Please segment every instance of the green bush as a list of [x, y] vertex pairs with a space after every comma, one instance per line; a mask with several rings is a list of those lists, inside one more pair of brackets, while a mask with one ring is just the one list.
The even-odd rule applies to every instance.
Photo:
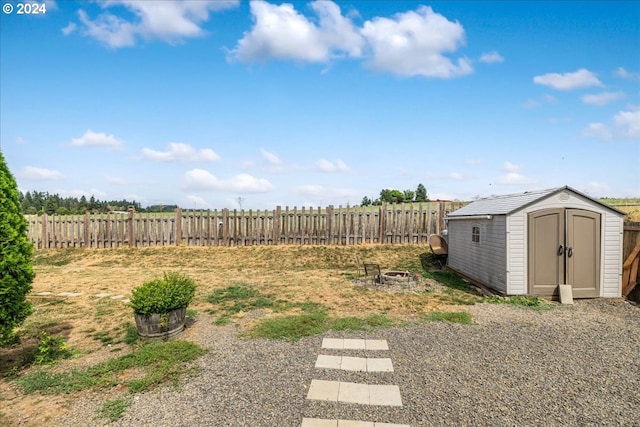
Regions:
[[165, 273], [163, 279], [156, 279], [148, 281], [133, 289], [130, 304], [135, 313], [145, 315], [155, 313], [166, 313], [187, 306], [192, 300], [195, 294], [195, 282], [186, 276], [178, 273]]
[[27, 237], [27, 224], [21, 212], [16, 182], [8, 168], [1, 152], [0, 154], [0, 344], [9, 342], [15, 338], [14, 328], [20, 325], [31, 312], [31, 305], [26, 296], [30, 290], [34, 275], [32, 267], [32, 257], [33, 247]]

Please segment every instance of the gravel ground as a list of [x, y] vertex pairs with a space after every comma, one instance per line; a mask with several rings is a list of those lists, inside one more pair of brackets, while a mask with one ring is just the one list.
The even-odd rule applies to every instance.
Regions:
[[[344, 351], [321, 349], [322, 335], [295, 342], [239, 339], [234, 325], [214, 326], [204, 313], [185, 334], [211, 350], [198, 361], [201, 371], [178, 386], [168, 386], [134, 396], [134, 402], [125, 415], [110, 426], [249, 426], [254, 427], [299, 426], [303, 417], [362, 420], [407, 424], [414, 426], [473, 426], [640, 425], [640, 308], [626, 302], [600, 299], [581, 301], [572, 306], [555, 305], [553, 310], [542, 312], [504, 305], [484, 304], [468, 307], [474, 318], [473, 326], [437, 322], [403, 328], [380, 329], [370, 332], [326, 333], [326, 337], [386, 339], [391, 349], [387, 352]], [[399, 385], [404, 407], [381, 407], [305, 400], [312, 379]], [[314, 369], [316, 356], [328, 354], [392, 358], [394, 373], [363, 373]], [[73, 411], [62, 420], [60, 426], [88, 426], [100, 424], [94, 417], [102, 402], [113, 395], [99, 394], [74, 403]]]

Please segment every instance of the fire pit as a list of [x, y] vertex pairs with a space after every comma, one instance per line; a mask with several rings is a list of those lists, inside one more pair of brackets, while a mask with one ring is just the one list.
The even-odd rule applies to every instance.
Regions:
[[394, 284], [407, 284], [415, 281], [414, 275], [407, 271], [389, 271], [382, 273], [381, 278], [382, 283], [391, 285]]

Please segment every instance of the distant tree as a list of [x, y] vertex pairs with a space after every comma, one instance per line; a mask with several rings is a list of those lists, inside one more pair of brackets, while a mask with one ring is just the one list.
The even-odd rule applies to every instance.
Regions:
[[383, 189], [380, 193], [380, 202], [391, 203], [400, 203], [404, 201], [404, 193], [396, 189], [391, 190], [389, 189]]
[[47, 215], [51, 215], [55, 213], [58, 208], [56, 204], [54, 199], [50, 197], [48, 197], [45, 203], [44, 210]]
[[360, 206], [369, 206], [373, 203], [371, 199], [366, 196], [364, 196], [360, 204]]
[[31, 312], [31, 304], [25, 297], [30, 290], [34, 275], [32, 267], [32, 254], [33, 248], [27, 237], [27, 223], [22, 214], [22, 208], [20, 204], [16, 182], [7, 165], [3, 156], [0, 151], [0, 343], [8, 343], [15, 337], [14, 328], [20, 325]]
[[405, 190], [403, 193], [404, 197], [404, 200], [403, 201], [408, 203], [413, 201], [414, 199], [415, 194], [413, 191], [409, 190]]
[[415, 201], [418, 202], [425, 202], [429, 200], [427, 191], [425, 187], [421, 182], [417, 187], [415, 194]]

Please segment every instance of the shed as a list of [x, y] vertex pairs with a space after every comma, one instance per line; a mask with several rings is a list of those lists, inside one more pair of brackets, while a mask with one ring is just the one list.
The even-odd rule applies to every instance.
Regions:
[[574, 298], [589, 298], [600, 297], [613, 298], [621, 296], [623, 226], [624, 213], [565, 185], [558, 188], [491, 197], [477, 200], [447, 215], [449, 257], [447, 266], [478, 284], [492, 288], [505, 295], [527, 295], [550, 296], [557, 295], [559, 284], [571, 284]]

